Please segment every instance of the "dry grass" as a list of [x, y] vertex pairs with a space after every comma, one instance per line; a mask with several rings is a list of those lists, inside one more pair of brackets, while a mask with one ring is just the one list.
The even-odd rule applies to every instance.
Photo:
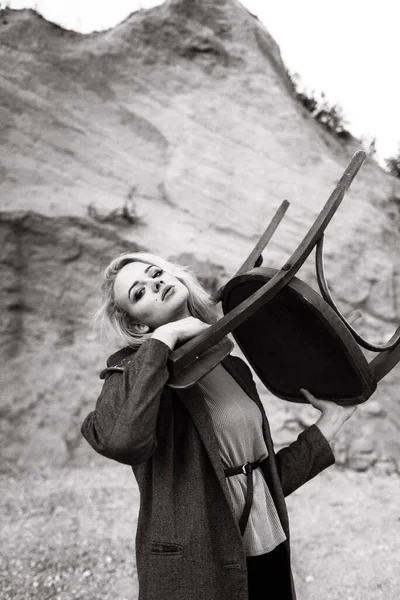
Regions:
[[[138, 503], [138, 492], [129, 468], [106, 462], [99, 469], [97, 461], [92, 468], [74, 468], [63, 470], [43, 470], [26, 475], [2, 476], [0, 505], [2, 518], [1, 583], [2, 600], [125, 600], [135, 600], [137, 596], [137, 581], [134, 563], [134, 533]], [[397, 600], [400, 583], [400, 574], [396, 564], [400, 524], [398, 511], [399, 479], [368, 474], [343, 473], [333, 467], [294, 494], [289, 500], [292, 528], [292, 543], [299, 600]]]

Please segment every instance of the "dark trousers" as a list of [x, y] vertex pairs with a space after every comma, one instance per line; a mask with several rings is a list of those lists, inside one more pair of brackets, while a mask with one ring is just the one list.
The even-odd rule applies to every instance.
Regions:
[[288, 563], [287, 554], [283, 544], [281, 544], [270, 553], [252, 557], [247, 557], [249, 600], [292, 600], [290, 577]]

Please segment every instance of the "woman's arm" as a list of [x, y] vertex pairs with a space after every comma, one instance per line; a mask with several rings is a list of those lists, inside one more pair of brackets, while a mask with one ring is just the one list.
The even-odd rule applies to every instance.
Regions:
[[316, 399], [308, 390], [300, 390], [306, 399], [316, 408], [321, 411], [321, 415], [317, 422], [299, 435], [296, 441], [279, 451], [276, 455], [277, 467], [283, 490], [284, 495], [287, 496], [325, 469], [334, 464], [335, 459], [329, 443], [345, 422], [356, 411], [356, 406], [341, 407], [334, 402]]
[[[311, 405], [321, 411], [321, 416], [317, 422], [299, 435], [297, 440], [276, 454], [276, 461], [284, 495], [288, 495], [326, 468], [334, 464], [335, 459], [329, 443], [339, 430], [347, 419], [351, 417], [357, 406], [342, 407], [333, 402], [316, 399], [311, 393], [302, 388], [301, 392]], [[349, 323], [353, 324], [362, 317], [362, 313], [358, 309], [351, 312], [347, 319]]]
[[170, 352], [175, 346], [195, 336], [209, 326], [195, 318], [190, 317], [158, 327], [150, 339], [145, 342], [132, 356], [126, 364], [114, 371], [108, 372], [94, 411], [87, 416], [82, 425], [82, 433], [91, 446], [98, 452], [107, 457], [129, 465], [138, 464], [148, 459], [157, 448], [156, 431], [160, 400], [169, 376], [167, 363]]
[[90, 413], [83, 422], [81, 429], [83, 435], [94, 450], [107, 457], [126, 464], [137, 464], [147, 459], [156, 449], [156, 424], [161, 395], [168, 378], [167, 362], [170, 350], [166, 344], [156, 339], [150, 339], [144, 343], [121, 370], [107, 374], [102, 390], [96, 404], [95, 410]]
[[312, 425], [304, 431], [301, 432], [297, 439], [288, 446], [283, 448], [276, 453], [275, 458], [278, 472], [284, 496], [288, 496], [311, 479], [327, 468], [335, 463], [335, 458], [328, 442], [316, 425]]

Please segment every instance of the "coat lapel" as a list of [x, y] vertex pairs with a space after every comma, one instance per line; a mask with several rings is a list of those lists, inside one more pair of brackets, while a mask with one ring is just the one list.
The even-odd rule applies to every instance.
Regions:
[[[203, 443], [216, 475], [221, 486], [226, 500], [233, 515], [234, 513], [232, 503], [223, 468], [220, 456], [218, 443], [216, 438], [211, 419], [207, 410], [203, 396], [198, 386], [196, 384], [190, 388], [182, 390], [174, 390], [188, 411]], [[239, 528], [237, 524], [237, 531], [241, 539], [241, 536]]]

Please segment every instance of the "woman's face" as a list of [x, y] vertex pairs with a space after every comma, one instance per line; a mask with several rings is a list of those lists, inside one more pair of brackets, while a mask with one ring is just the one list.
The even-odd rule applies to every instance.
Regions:
[[188, 290], [184, 284], [174, 276], [153, 265], [141, 262], [132, 262], [124, 266], [117, 275], [114, 284], [114, 294], [116, 303], [129, 313], [135, 323], [146, 326], [151, 330], [167, 323], [181, 319], [190, 315], [187, 305]]

